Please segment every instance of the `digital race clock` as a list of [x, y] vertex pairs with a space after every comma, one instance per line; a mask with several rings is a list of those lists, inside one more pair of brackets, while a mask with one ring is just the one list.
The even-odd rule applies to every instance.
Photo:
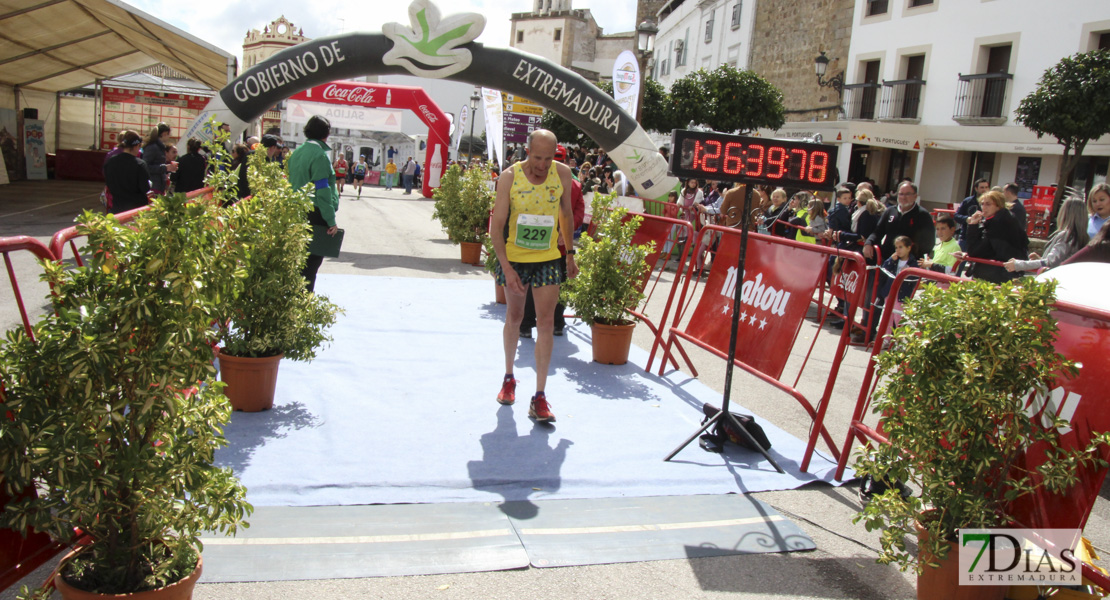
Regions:
[[835, 170], [837, 151], [836, 146], [796, 141], [785, 141], [704, 131], [674, 130], [672, 136], [670, 174], [682, 179], [695, 178], [699, 179], [764, 184], [809, 190], [830, 191], [835, 187]]

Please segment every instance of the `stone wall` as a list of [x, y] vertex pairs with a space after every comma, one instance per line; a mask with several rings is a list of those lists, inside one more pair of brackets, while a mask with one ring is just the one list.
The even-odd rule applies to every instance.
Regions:
[[634, 25], [636, 27], [646, 19], [656, 23], [658, 26], [658, 21], [657, 12], [666, 4], [668, 0], [637, 0], [637, 16]]
[[[830, 87], [819, 87], [815, 77], [814, 60], [823, 50], [831, 58], [825, 78], [841, 73], [847, 65], [854, 9], [854, 0], [812, 0], [808, 3], [794, 0], [757, 0], [749, 67], [783, 92], [787, 121], [836, 120], [838, 99], [836, 91]], [[788, 112], [806, 109], [817, 109], [822, 107], [834, 107], [802, 113]]]

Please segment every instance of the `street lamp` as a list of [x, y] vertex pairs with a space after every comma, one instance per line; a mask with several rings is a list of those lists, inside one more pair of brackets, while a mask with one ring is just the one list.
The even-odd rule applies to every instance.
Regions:
[[640, 60], [640, 77], [636, 115], [637, 122], [641, 121], [649, 60], [653, 56], [655, 39], [658, 29], [651, 21], [646, 20], [637, 26], [637, 48]]
[[815, 60], [815, 69], [819, 87], [832, 87], [838, 93], [838, 105], [842, 100], [843, 89], [844, 83], [844, 72], [842, 71], [833, 78], [826, 80], [822, 80], [825, 74], [830, 60], [822, 50], [819, 55]]
[[471, 111], [470, 134], [468, 141], [468, 165], [473, 160], [472, 153], [474, 124], [476, 120], [476, 112], [481, 101], [481, 97], [477, 88], [476, 87], [469, 99], [469, 104]]

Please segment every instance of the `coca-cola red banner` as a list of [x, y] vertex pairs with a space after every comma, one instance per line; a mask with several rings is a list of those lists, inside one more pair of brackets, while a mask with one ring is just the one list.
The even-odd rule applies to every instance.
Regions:
[[[1078, 378], [1059, 381], [1057, 387], [1033, 398], [1028, 410], [1031, 417], [1047, 412], [1070, 422], [1070, 427], [1061, 430], [1061, 445], [1066, 448], [1085, 448], [1095, 433], [1110, 431], [1110, 412], [1107, 408], [1110, 399], [1106, 387], [1106, 373], [1110, 372], [1110, 321], [1090, 318], [1063, 310], [1054, 312], [1059, 328], [1055, 347], [1057, 351], [1080, 365]], [[1106, 473], [1106, 468], [1093, 467], [1076, 470], [1078, 483], [1065, 494], [1057, 494], [1043, 488], [1017, 501], [1009, 512], [1022, 524], [1032, 528], [1083, 528], [1094, 503], [1099, 496]], [[1044, 462], [1043, 450], [1033, 446], [1025, 456], [1025, 461], [1017, 468], [1032, 469]], [[1101, 454], [1104, 459], [1110, 457], [1105, 447]]]
[[742, 285], [739, 324], [735, 358], [772, 377], [780, 378], [816, 287], [824, 276], [828, 255], [786, 243], [782, 239], [758, 234], [750, 234], [745, 263], [745, 273], [741, 284], [737, 271], [740, 231], [722, 229], [720, 244], [699, 302], [686, 330], [687, 334], [727, 354], [730, 337], [732, 313], [736, 285]]

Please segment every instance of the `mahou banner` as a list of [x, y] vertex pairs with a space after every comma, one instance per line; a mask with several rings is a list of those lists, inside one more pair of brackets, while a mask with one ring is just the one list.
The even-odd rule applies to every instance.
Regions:
[[741, 284], [737, 271], [740, 232], [724, 231], [700, 300], [686, 329], [686, 333], [727, 354], [731, 328], [732, 311], [736, 286], [742, 285], [739, 326], [736, 349], [737, 359], [776, 379], [781, 376], [817, 285], [824, 275], [827, 262], [826, 255], [781, 243], [768, 236], [750, 234], [746, 257], [746, 273]]

